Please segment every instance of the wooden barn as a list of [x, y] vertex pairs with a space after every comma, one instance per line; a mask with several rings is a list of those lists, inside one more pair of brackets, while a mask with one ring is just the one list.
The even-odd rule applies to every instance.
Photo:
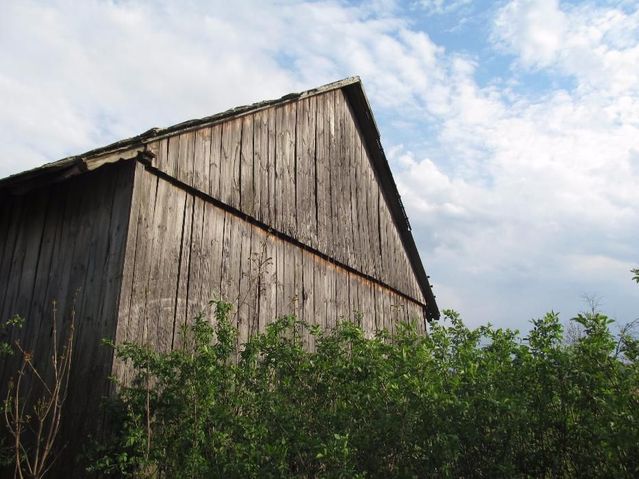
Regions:
[[[379, 133], [359, 78], [351, 78], [318, 88], [161, 129], [154, 128], [138, 136], [0, 180], [0, 317], [3, 321], [17, 313], [27, 319], [19, 335], [26, 348], [48, 357], [51, 338], [51, 303], [56, 299], [59, 324], [66, 324], [73, 308], [77, 319], [72, 384], [62, 430], [69, 443], [61, 463], [67, 466], [98, 422], [97, 403], [110, 391], [109, 375], [125, 374], [100, 339], [143, 342], [164, 351], [173, 348], [180, 326], [205, 307], [211, 298], [221, 297], [235, 304], [234, 315], [242, 339], [259, 330], [276, 317], [292, 313], [310, 322], [330, 326], [342, 318], [358, 317], [366, 331], [394, 327], [399, 320], [418, 319], [421, 328], [440, 315], [429, 282], [419, 257], [404, 209], [381, 145]], [[3, 386], [15, 371], [14, 362], [4, 361], [0, 371]]]

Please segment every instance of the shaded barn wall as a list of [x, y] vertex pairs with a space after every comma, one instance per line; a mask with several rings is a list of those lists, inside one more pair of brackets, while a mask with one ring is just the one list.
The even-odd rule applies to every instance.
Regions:
[[[279, 316], [293, 314], [312, 323], [331, 327], [341, 318], [353, 318], [353, 311], [362, 312], [362, 324], [369, 333], [380, 327], [392, 329], [399, 320], [418, 318], [421, 327], [423, 314], [421, 305], [354, 270], [329, 259], [255, 221], [248, 221], [243, 213], [224, 206], [207, 195], [173, 181], [168, 177], [138, 162], [137, 167], [120, 304], [117, 341], [135, 341], [151, 345], [162, 351], [169, 351], [178, 343], [180, 327], [206, 308], [210, 299], [222, 297], [234, 305], [233, 314], [243, 343], [252, 332], [263, 331], [266, 324]], [[127, 373], [122, 369], [118, 374], [122, 377]]]
[[148, 146], [157, 156], [153, 166], [185, 184], [193, 187], [322, 254], [384, 284], [423, 305], [425, 301], [376, 176], [371, 160], [352, 110], [342, 90], [338, 89], [256, 112], [211, 126], [198, 129], [152, 142]]
[[[17, 314], [26, 319], [25, 326], [8, 339], [19, 339], [25, 350], [33, 352], [35, 364], [42, 368], [43, 374], [50, 374], [49, 359], [52, 352], [52, 301], [57, 301], [57, 323], [59, 332], [68, 330], [71, 313], [75, 310], [75, 342], [69, 394], [66, 404], [60, 433], [67, 445], [51, 477], [80, 477], [80, 472], [73, 476], [74, 458], [86, 443], [86, 437], [99, 423], [99, 404], [110, 388], [108, 377], [111, 371], [112, 355], [111, 349], [100, 344], [102, 338], [114, 338], [119, 294], [133, 183], [134, 161], [107, 166], [63, 182], [46, 186], [19, 196], [0, 194], [0, 319], [5, 320]], [[2, 361], [0, 368], [0, 393], [5, 397], [8, 380], [18, 368], [17, 358]]]

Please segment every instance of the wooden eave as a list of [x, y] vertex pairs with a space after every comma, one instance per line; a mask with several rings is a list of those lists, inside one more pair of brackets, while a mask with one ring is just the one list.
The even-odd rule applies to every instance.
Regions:
[[342, 89], [350, 104], [370, 155], [379, 184], [389, 207], [391, 215], [420, 286], [426, 302], [426, 312], [428, 320], [438, 320], [440, 315], [432, 289], [411, 232], [411, 227], [381, 143], [379, 131], [362, 84], [359, 77], [350, 77], [317, 88], [299, 93], [288, 94], [278, 99], [264, 101], [231, 109], [208, 117], [190, 120], [165, 128], [153, 128], [139, 135], [78, 155], [69, 157], [23, 172], [0, 179], [0, 193], [5, 192], [16, 194], [22, 194], [40, 186], [68, 179], [73, 176], [94, 170], [106, 164], [124, 160], [138, 159], [147, 162], [153, 161], [152, 155], [147, 149], [146, 144], [167, 137], [219, 123], [269, 108], [338, 89]]

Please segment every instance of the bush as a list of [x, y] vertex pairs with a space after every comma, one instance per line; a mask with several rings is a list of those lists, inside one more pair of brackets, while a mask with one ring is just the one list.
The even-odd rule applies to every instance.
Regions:
[[393, 337], [383, 331], [370, 340], [355, 324], [345, 321], [329, 332], [310, 327], [317, 349], [307, 352], [302, 341], [308, 326], [292, 317], [281, 318], [238, 350], [236, 332], [229, 322], [229, 305], [217, 301], [213, 321], [201, 314], [183, 333], [182, 349], [162, 354], [136, 344], [115, 345], [116, 354], [131, 365], [135, 379], [130, 385], [120, 385], [118, 398], [112, 406], [115, 433], [97, 448], [91, 471], [134, 477], [200, 478], [303, 477], [636, 477], [639, 472], [639, 384], [637, 342], [625, 331], [616, 338], [610, 331], [611, 320], [596, 312], [575, 317], [584, 333], [568, 344], [556, 313], [535, 321], [526, 339], [516, 331], [485, 326], [470, 330], [454, 311], [445, 311], [446, 322], [431, 324], [429, 336], [420, 335], [412, 324], [404, 324]]

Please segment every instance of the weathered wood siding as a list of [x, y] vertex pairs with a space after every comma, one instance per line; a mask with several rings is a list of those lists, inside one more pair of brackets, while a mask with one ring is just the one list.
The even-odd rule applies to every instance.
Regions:
[[233, 314], [243, 342], [253, 332], [262, 331], [267, 323], [282, 315], [292, 314], [316, 324], [330, 327], [340, 319], [353, 318], [361, 312], [364, 327], [370, 332], [383, 327], [392, 329], [397, 322], [411, 317], [423, 319], [422, 306], [358, 272], [320, 255], [287, 237], [246, 219], [244, 214], [227, 208], [208, 197], [138, 163], [137, 168], [119, 310], [119, 322], [116, 341], [139, 341], [165, 351], [171, 350], [179, 340], [179, 328], [207, 307], [209, 300], [221, 297], [234, 304]]
[[[111, 371], [112, 351], [101, 343], [102, 338], [113, 338], [115, 333], [118, 298], [120, 288], [133, 182], [134, 161], [105, 167], [64, 182], [50, 185], [19, 196], [0, 195], [0, 319], [4, 321], [16, 314], [26, 318], [24, 328], [14, 331], [9, 340], [19, 339], [24, 349], [33, 352], [35, 364], [40, 367], [45, 377], [50, 373], [49, 358], [52, 352], [52, 301], [57, 301], [57, 327], [60, 332], [66, 332], [72, 313], [75, 309], [75, 345], [69, 395], [65, 407], [61, 435], [68, 443], [52, 477], [80, 477], [82, 472], [72, 473], [75, 457], [85, 444], [87, 433], [94, 433], [100, 417], [99, 404], [110, 388], [109, 375]], [[8, 381], [18, 368], [18, 356], [0, 362], [0, 394], [4, 399]]]
[[230, 206], [342, 264], [373, 278], [420, 303], [425, 301], [376, 176], [370, 157], [349, 103], [341, 89], [261, 110], [211, 126], [185, 132], [149, 143], [149, 147], [157, 156], [155, 166], [161, 171]]

